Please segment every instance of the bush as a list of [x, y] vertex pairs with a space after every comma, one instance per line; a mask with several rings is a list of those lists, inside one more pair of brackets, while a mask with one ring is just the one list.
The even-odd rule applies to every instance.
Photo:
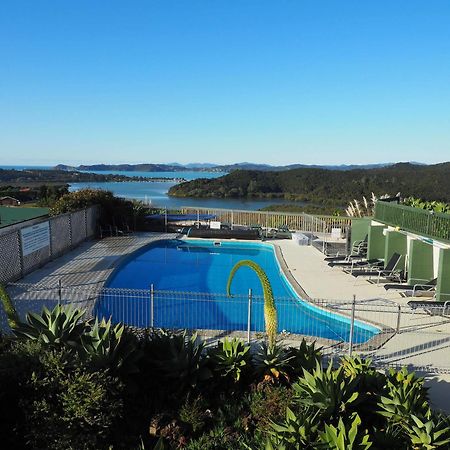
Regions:
[[125, 223], [129, 224], [134, 221], [135, 209], [133, 206], [133, 202], [119, 197], [115, 197], [112, 192], [98, 189], [83, 189], [78, 191], [68, 193], [59, 198], [50, 210], [50, 215], [56, 215], [64, 213], [76, 211], [91, 206], [98, 205], [100, 208], [100, 223], [106, 225], [112, 225], [120, 227]]
[[24, 411], [25, 419], [24, 429], [27, 443], [31, 448], [44, 449], [95, 449], [108, 448], [111, 439], [114, 434], [113, 427], [121, 416], [122, 404], [120, 397], [121, 385], [105, 372], [91, 372], [76, 360], [69, 364], [65, 357], [64, 351], [49, 350], [43, 352], [39, 359], [40, 364], [36, 367], [31, 376], [26, 383], [29, 391], [29, 395], [21, 399], [20, 404]]

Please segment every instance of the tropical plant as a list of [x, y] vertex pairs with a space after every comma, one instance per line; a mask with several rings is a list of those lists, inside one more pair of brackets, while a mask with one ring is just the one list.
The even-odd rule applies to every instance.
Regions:
[[409, 423], [410, 416], [414, 415], [424, 418], [430, 418], [431, 412], [428, 401], [427, 388], [423, 387], [424, 379], [416, 377], [414, 372], [409, 373], [406, 368], [402, 368], [400, 371], [390, 370], [387, 378], [386, 395], [382, 395], [378, 404], [380, 409], [377, 413], [387, 418], [389, 422], [402, 425]]
[[207, 358], [202, 356], [204, 345], [203, 343], [198, 343], [196, 334], [189, 336], [186, 331], [179, 333], [172, 333], [162, 330], [158, 332], [154, 332], [145, 350], [155, 370], [164, 381], [172, 383], [174, 389], [172, 394], [177, 395], [186, 389], [197, 387], [198, 383], [208, 380], [212, 377], [212, 371], [207, 367], [208, 362]]
[[288, 350], [289, 354], [293, 356], [292, 362], [292, 366], [295, 374], [299, 374], [303, 373], [303, 369], [310, 371], [314, 369], [318, 363], [320, 363], [322, 358], [321, 348], [315, 348], [315, 342], [309, 343], [303, 338], [298, 348], [296, 347], [289, 347]]
[[239, 268], [244, 266], [252, 269], [256, 273], [263, 288], [264, 306], [264, 310], [265, 326], [268, 339], [269, 347], [273, 347], [275, 345], [278, 327], [277, 312], [270, 282], [264, 270], [256, 263], [250, 260], [241, 260], [233, 267], [228, 278], [227, 289], [227, 295], [231, 296], [231, 284], [235, 274]]
[[341, 417], [337, 426], [325, 424], [325, 431], [319, 434], [322, 445], [318, 444], [318, 448], [333, 450], [364, 450], [369, 449], [372, 445], [369, 434], [368, 434], [367, 430], [360, 431], [361, 420], [356, 412], [353, 416], [353, 420], [349, 427], [346, 427]]
[[309, 414], [305, 412], [301, 412], [297, 415], [288, 407], [286, 410], [286, 416], [284, 421], [279, 424], [272, 422], [271, 429], [268, 433], [270, 437], [268, 441], [269, 448], [275, 448], [272, 446], [276, 444], [276, 448], [280, 448], [280, 446], [288, 446], [289, 449], [301, 450], [314, 448], [314, 441], [317, 435], [319, 426], [319, 418], [317, 413], [313, 414]]
[[74, 308], [70, 305], [69, 306], [57, 305], [51, 311], [44, 306], [41, 314], [29, 313], [26, 316], [26, 323], [21, 322], [12, 330], [18, 339], [26, 339], [37, 340], [49, 345], [57, 346], [66, 345], [75, 348], [79, 346], [80, 339], [86, 328], [86, 323], [82, 321], [85, 311]]
[[294, 357], [287, 349], [280, 345], [276, 344], [272, 346], [262, 343], [254, 356], [253, 363], [256, 376], [264, 382], [276, 383], [281, 382], [288, 382], [292, 371], [292, 361]]
[[449, 422], [443, 418], [439, 418], [435, 421], [433, 420], [423, 421], [416, 416], [412, 414], [410, 425], [405, 428], [410, 438], [414, 449], [421, 450], [430, 450], [442, 448], [448, 449], [450, 445], [450, 429]]
[[123, 324], [118, 324], [113, 326], [110, 318], [108, 321], [96, 319], [92, 326], [81, 336], [81, 347], [80, 351], [82, 355], [89, 359], [90, 364], [95, 368], [108, 368], [113, 372], [120, 372], [122, 375], [127, 374], [137, 373], [138, 369], [136, 364], [139, 356], [136, 350], [136, 339], [132, 334], [127, 333]]
[[358, 403], [359, 394], [356, 389], [357, 384], [355, 380], [347, 380], [341, 367], [334, 370], [331, 361], [327, 369], [324, 371], [318, 362], [316, 367], [311, 373], [305, 370], [302, 377], [299, 378], [297, 382], [292, 385], [298, 402], [302, 405], [313, 410], [320, 410], [323, 417], [328, 417], [335, 418], [352, 411]]
[[250, 356], [250, 346], [245, 344], [240, 340], [236, 338], [230, 340], [227, 338], [222, 339], [224, 340], [218, 342], [217, 348], [212, 349], [208, 352], [213, 369], [217, 373], [222, 377], [230, 379], [235, 382], [239, 381], [243, 372], [249, 369]]
[[19, 318], [15, 308], [11, 299], [9, 295], [4, 286], [0, 283], [0, 299], [2, 303], [7, 319], [9, 325], [11, 329], [16, 328], [19, 322]]
[[403, 204], [409, 206], [439, 213], [446, 213], [446, 214], [450, 213], [450, 204], [444, 202], [434, 201], [425, 201], [421, 199], [412, 197], [408, 197], [403, 200]]

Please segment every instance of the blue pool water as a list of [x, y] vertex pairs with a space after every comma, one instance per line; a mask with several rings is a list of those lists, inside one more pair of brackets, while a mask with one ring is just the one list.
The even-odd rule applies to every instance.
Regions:
[[[230, 330], [246, 330], [248, 321], [248, 290], [252, 289], [251, 327], [253, 331], [264, 331], [262, 288], [256, 274], [247, 267], [240, 268], [232, 281], [232, 298], [225, 296], [228, 276], [233, 266], [240, 260], [247, 259], [257, 262], [264, 270], [270, 281], [277, 305], [279, 330], [343, 341], [349, 341], [350, 323], [348, 318], [318, 307], [300, 299], [282, 273], [271, 244], [239, 242], [221, 242], [219, 246], [214, 241], [202, 240], [163, 240], [152, 244], [134, 253], [118, 267], [108, 281], [107, 287], [143, 290], [137, 295], [124, 293], [120, 296], [113, 293], [104, 296], [97, 303], [97, 314], [136, 326], [150, 326], [150, 287], [152, 283], [157, 293], [153, 299], [153, 322], [155, 327]], [[379, 332], [378, 328], [356, 321], [354, 331], [354, 343], [366, 342]], [[161, 291], [191, 292], [188, 294], [161, 293]]]

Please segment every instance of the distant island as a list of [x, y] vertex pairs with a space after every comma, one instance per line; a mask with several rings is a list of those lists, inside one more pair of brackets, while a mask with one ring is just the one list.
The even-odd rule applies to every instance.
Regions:
[[55, 183], [61, 183], [96, 182], [126, 182], [130, 181], [139, 182], [150, 182], [167, 181], [182, 182], [186, 179], [175, 177], [157, 177], [129, 176], [113, 174], [103, 174], [89, 173], [72, 170], [48, 170], [28, 169], [24, 170], [8, 169], [0, 169], [0, 185], [11, 184], [31, 185]]
[[400, 163], [388, 166], [367, 169], [338, 170], [315, 168], [299, 168], [286, 171], [267, 171], [245, 170], [234, 171], [222, 177], [213, 179], [198, 179], [176, 185], [170, 188], [169, 195], [175, 197], [209, 198], [281, 198], [290, 201], [302, 201], [325, 206], [342, 206], [354, 199], [361, 200], [363, 195], [368, 196], [373, 192], [379, 196], [385, 194], [395, 195], [400, 191], [402, 195], [419, 197], [427, 200], [450, 201], [450, 162], [432, 165], [423, 165], [407, 163]]
[[208, 172], [232, 172], [238, 170], [280, 171], [284, 171], [302, 168], [315, 168], [329, 170], [338, 170], [342, 171], [364, 169], [380, 168], [393, 165], [393, 163], [385, 163], [362, 165], [315, 165], [295, 164], [280, 166], [274, 166], [266, 164], [261, 164], [245, 162], [225, 165], [216, 165], [209, 163], [192, 163], [183, 165], [178, 163], [164, 164], [145, 163], [139, 164], [100, 164], [72, 166], [60, 164], [54, 167], [55, 170], [72, 171], [117, 171], [140, 172], [178, 172], [185, 171]]

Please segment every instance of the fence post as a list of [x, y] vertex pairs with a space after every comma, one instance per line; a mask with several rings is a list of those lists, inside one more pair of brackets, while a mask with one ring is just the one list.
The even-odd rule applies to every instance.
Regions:
[[62, 283], [61, 279], [58, 279], [58, 305], [61, 305], [62, 297]]
[[351, 316], [350, 332], [349, 341], [349, 351], [348, 353], [350, 357], [352, 356], [353, 346], [354, 325], [355, 317], [356, 299], [356, 295], [353, 295], [352, 307]]
[[401, 306], [402, 305], [398, 304], [398, 314], [397, 318], [396, 333], [399, 333], [400, 329], [401, 315]]
[[248, 310], [247, 329], [247, 343], [250, 343], [251, 325], [251, 319], [252, 299], [252, 289], [250, 288], [248, 292]]
[[152, 283], [150, 286], [150, 327], [153, 328], [154, 326], [154, 286]]

